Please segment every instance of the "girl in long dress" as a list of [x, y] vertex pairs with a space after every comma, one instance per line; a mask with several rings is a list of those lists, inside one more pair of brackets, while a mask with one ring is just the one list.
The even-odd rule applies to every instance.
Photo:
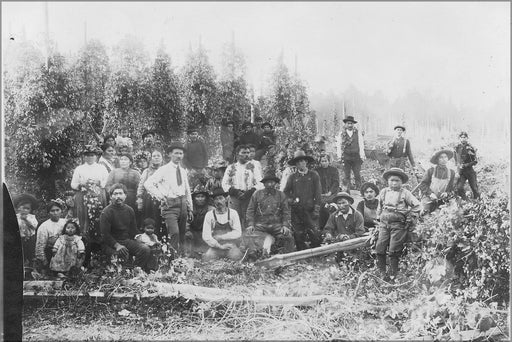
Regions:
[[80, 230], [78, 224], [73, 221], [67, 221], [62, 232], [62, 233], [55, 243], [52, 250], [53, 252], [53, 256], [50, 262], [50, 270], [57, 272], [68, 272], [73, 267], [80, 268], [82, 265], [84, 260], [85, 248], [84, 244], [80, 236]]

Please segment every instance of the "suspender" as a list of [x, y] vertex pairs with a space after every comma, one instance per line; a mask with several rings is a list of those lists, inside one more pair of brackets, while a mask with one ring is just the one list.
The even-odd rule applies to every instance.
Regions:
[[[213, 213], [215, 221], [216, 222], [218, 223], [217, 217], [214, 209], [213, 212]], [[230, 216], [230, 211], [228, 207], [228, 216], [227, 218], [229, 224]]]

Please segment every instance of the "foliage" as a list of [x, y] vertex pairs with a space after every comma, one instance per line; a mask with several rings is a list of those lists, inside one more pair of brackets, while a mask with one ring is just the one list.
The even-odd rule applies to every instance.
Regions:
[[181, 74], [181, 92], [188, 125], [200, 127], [212, 123], [220, 123], [220, 119], [218, 115], [218, 87], [216, 83], [216, 77], [213, 68], [209, 62], [207, 54], [203, 47], [199, 46], [196, 52], [191, 51]]
[[442, 266], [439, 272], [451, 276], [454, 283], [451, 290], [469, 300], [486, 300], [491, 298], [495, 301], [502, 302], [508, 302], [509, 290], [509, 271], [510, 257], [508, 250], [510, 239], [510, 217], [508, 196], [494, 192], [489, 195], [482, 195], [482, 200], [464, 203], [460, 209], [455, 203], [442, 208], [439, 212], [435, 212], [419, 225], [416, 231], [424, 237], [422, 252], [414, 262], [426, 265], [433, 260], [446, 260], [446, 264]]

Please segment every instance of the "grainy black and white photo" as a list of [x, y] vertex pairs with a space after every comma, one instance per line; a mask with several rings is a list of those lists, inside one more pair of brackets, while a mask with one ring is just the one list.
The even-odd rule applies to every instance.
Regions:
[[10, 2], [3, 1], [2, 10], [3, 251], [3, 339], [30, 341], [133, 340], [358, 341], [506, 341], [510, 340], [510, 2]]

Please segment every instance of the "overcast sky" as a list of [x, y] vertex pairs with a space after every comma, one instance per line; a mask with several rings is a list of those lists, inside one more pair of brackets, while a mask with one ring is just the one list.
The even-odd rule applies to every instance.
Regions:
[[[284, 51], [284, 61], [293, 72], [296, 55], [299, 75], [308, 83], [310, 92], [342, 92], [351, 84], [363, 91], [371, 93], [380, 91], [391, 100], [411, 89], [446, 95], [456, 103], [486, 108], [499, 99], [509, 101], [510, 91], [510, 2], [395, 2], [351, 2], [287, 2], [279, 3], [257, 2], [213, 2], [209, 3], [143, 2], [56, 2], [48, 5], [50, 35], [62, 53], [76, 52], [84, 44], [84, 23], [87, 22], [87, 38], [100, 40], [110, 48], [128, 33], [142, 38], [149, 53], [153, 56], [162, 41], [171, 56], [175, 67], [182, 67], [190, 43], [195, 48], [200, 40], [209, 53], [212, 64], [218, 69], [222, 45], [230, 40], [234, 31], [236, 44], [246, 55], [248, 78], [258, 94], [268, 77], [280, 52]], [[2, 39], [18, 36], [24, 31], [27, 39], [40, 42], [44, 36], [44, 4], [37, 2], [2, 2]]]

